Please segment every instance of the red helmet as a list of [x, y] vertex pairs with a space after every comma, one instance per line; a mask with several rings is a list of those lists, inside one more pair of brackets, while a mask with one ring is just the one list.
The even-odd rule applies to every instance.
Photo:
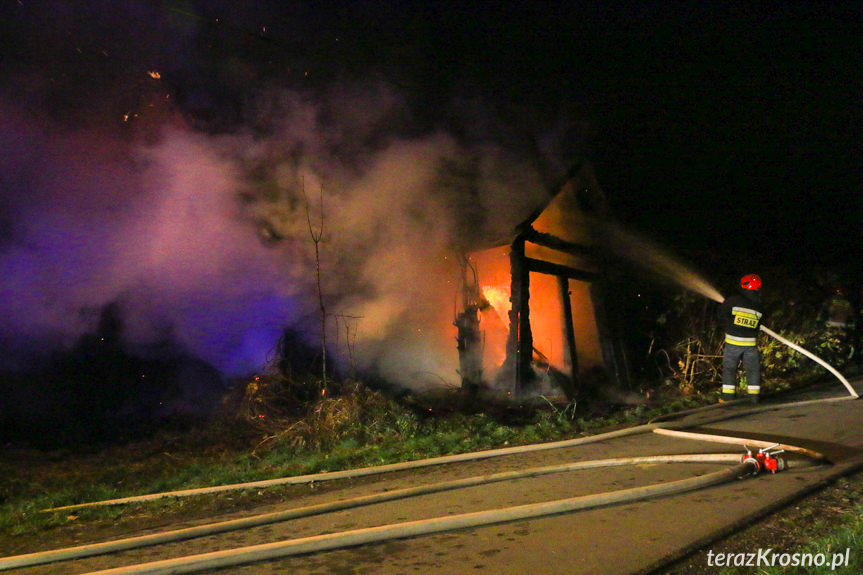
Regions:
[[755, 291], [760, 290], [761, 286], [761, 279], [758, 275], [754, 274], [747, 274], [741, 278], [741, 288]]

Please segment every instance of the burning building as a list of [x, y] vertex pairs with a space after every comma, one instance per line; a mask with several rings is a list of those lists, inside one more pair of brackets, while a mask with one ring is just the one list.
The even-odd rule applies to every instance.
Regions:
[[598, 248], [601, 234], [608, 216], [605, 197], [589, 164], [580, 164], [572, 169], [560, 190], [512, 228], [486, 240], [486, 247], [464, 257], [461, 302], [455, 319], [462, 385], [470, 389], [487, 383], [522, 395], [557, 388], [573, 399], [578, 393], [586, 374], [600, 372], [614, 385], [628, 384], [627, 362], [615, 311], [608, 296], [608, 268]]

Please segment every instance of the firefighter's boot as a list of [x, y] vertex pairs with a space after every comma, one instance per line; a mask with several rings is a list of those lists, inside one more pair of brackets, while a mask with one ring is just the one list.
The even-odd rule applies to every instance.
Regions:
[[748, 385], [747, 392], [749, 401], [752, 405], [756, 405], [759, 403], [760, 391], [760, 386]]

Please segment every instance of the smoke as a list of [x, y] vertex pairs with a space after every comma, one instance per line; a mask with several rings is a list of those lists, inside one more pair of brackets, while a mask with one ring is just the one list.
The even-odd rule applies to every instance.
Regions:
[[[279, 91], [277, 102], [266, 107], [268, 116], [280, 118], [266, 139], [236, 140], [235, 156], [255, 178], [248, 192], [250, 211], [267, 234], [275, 238], [272, 249], [291, 252], [283, 258], [295, 285], [304, 285], [306, 309], [313, 309], [308, 296], [313, 292], [314, 260], [312, 234], [323, 230], [320, 252], [324, 298], [334, 331], [328, 339], [344, 349], [355, 344], [357, 368], [374, 370], [389, 381], [413, 385], [457, 383], [453, 320], [455, 296], [459, 289], [458, 250], [478, 247], [489, 237], [511, 229], [545, 198], [547, 193], [534, 158], [480, 142], [466, 142], [441, 129], [409, 137], [384, 129], [395, 118], [406, 117], [402, 99], [387, 86], [377, 84], [351, 88], [349, 103], [341, 89], [322, 102], [313, 102], [295, 93]], [[336, 330], [338, 317], [349, 318], [357, 341]]]
[[[122, 315], [124, 344], [143, 353], [167, 342], [233, 376], [264, 367], [283, 329], [292, 328], [313, 343], [319, 341], [314, 233], [322, 232], [319, 248], [322, 288], [328, 315], [328, 340], [343, 362], [406, 385], [457, 381], [453, 307], [459, 276], [457, 252], [501, 236], [546, 198], [550, 175], [535, 149], [554, 147], [537, 127], [534, 142], [513, 130], [490, 110], [480, 119], [478, 101], [455, 103], [434, 120], [412, 107], [404, 93], [382, 80], [335, 80], [322, 90], [298, 90], [272, 78], [258, 85], [238, 85], [239, 71], [216, 89], [186, 89], [204, 66], [195, 57], [195, 22], [173, 20], [141, 6], [121, 17], [148, 21], [146, 47], [138, 46], [107, 26], [102, 38], [78, 44], [53, 37], [63, 18], [42, 12], [28, 34], [13, 35], [27, 51], [44, 39], [49, 54], [72, 61], [83, 56], [88, 66], [67, 71], [51, 56], [5, 74], [0, 112], [0, 367], [24, 368], [30, 359], [70, 345], [97, 327], [101, 311], [111, 304]], [[218, 97], [241, 86], [241, 94], [223, 108]], [[213, 116], [232, 118], [230, 129], [213, 130]], [[72, 19], [82, 25], [92, 8]], [[171, 84], [165, 73], [187, 75]], [[37, 31], [40, 24], [54, 27], [51, 33]]]
[[[12, 149], [13, 154], [3, 154], [1, 170], [18, 171], [19, 178], [4, 179], [6, 203], [5, 219], [12, 224], [0, 248], [0, 305], [3, 309], [2, 340], [9, 347], [2, 356], [7, 365], [33, 348], [71, 345], [81, 334], [94, 329], [101, 309], [116, 301], [124, 317], [125, 336], [131, 346], [144, 347], [168, 336], [183, 348], [231, 374], [261, 364], [283, 325], [293, 321], [296, 305], [292, 284], [243, 215], [236, 197], [236, 176], [206, 137], [187, 131], [167, 131], [157, 145], [138, 148], [109, 133], [59, 133], [46, 128], [49, 138], [18, 138], [22, 133], [36, 136], [37, 128], [1, 129], [4, 149]], [[3, 106], [4, 116], [9, 117], [9, 104]]]

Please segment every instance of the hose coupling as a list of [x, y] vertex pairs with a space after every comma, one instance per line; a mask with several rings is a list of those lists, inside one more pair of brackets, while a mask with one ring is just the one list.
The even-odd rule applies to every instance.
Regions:
[[751, 475], [756, 475], [762, 471], [766, 471], [772, 474], [785, 470], [787, 466], [784, 458], [779, 455], [786, 451], [778, 448], [780, 444], [777, 443], [760, 449], [754, 453], [747, 445], [746, 453], [741, 460], [744, 463], [752, 463], [754, 467], [754, 471]]

